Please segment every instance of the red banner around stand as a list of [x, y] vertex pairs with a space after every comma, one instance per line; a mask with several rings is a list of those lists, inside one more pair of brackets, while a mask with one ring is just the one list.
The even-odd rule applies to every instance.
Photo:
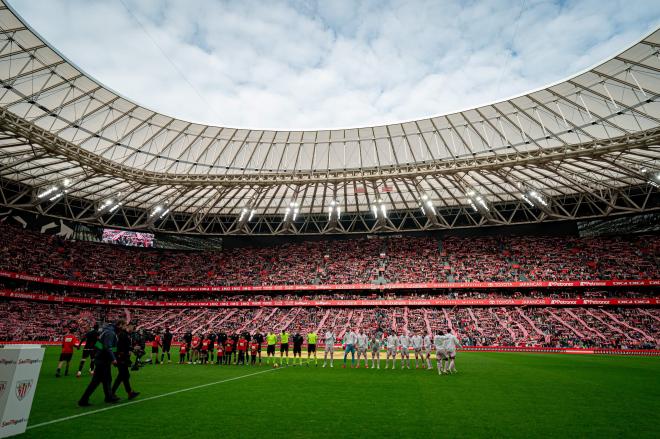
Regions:
[[346, 300], [293, 300], [233, 301], [166, 301], [132, 300], [99, 299], [20, 292], [5, 289], [0, 291], [0, 297], [23, 300], [71, 304], [110, 306], [139, 307], [295, 307], [352, 307], [375, 306], [381, 307], [388, 306], [532, 306], [654, 306], [660, 305], [660, 300], [655, 298], [622, 298], [600, 299], [563, 299], [543, 298], [509, 299], [505, 298], [497, 299], [376, 299]]
[[584, 287], [637, 287], [660, 286], [660, 280], [651, 279], [639, 280], [601, 280], [579, 281], [541, 281], [519, 282], [437, 282], [415, 283], [392, 283], [380, 285], [368, 284], [338, 284], [316, 285], [270, 285], [248, 286], [137, 286], [110, 284], [103, 284], [88, 282], [56, 279], [4, 271], [0, 271], [0, 277], [56, 285], [104, 290], [158, 292], [245, 292], [268, 291], [305, 291], [346, 290], [394, 290], [417, 289], [459, 289], [514, 288]]

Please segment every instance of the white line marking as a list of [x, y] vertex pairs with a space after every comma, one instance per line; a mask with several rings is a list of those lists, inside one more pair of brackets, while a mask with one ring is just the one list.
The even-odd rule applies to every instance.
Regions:
[[107, 407], [78, 414], [32, 425], [28, 425], [27, 429], [37, 428], [85, 416], [131, 405], [156, 399], [177, 394], [211, 386], [244, 378], [278, 370], [278, 368], [275, 368], [266, 370], [239, 376], [230, 378], [224, 380], [208, 383], [192, 387], [145, 398], [133, 400], [125, 403], [112, 405]]

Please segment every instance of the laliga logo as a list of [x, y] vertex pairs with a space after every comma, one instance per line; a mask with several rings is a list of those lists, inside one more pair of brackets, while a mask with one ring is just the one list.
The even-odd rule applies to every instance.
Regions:
[[22, 380], [17, 383], [16, 388], [16, 395], [19, 401], [23, 400], [28, 394], [32, 386], [33, 382], [33, 380]]

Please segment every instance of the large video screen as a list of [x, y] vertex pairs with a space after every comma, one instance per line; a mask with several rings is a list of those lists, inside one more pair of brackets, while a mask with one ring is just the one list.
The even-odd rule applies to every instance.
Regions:
[[154, 234], [138, 232], [109, 229], [103, 229], [102, 242], [135, 247], [154, 247]]

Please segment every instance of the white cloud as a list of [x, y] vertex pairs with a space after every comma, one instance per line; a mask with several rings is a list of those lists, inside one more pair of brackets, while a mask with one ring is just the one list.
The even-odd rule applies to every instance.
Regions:
[[259, 2], [255, 0], [236, 2], [211, 1], [199, 2], [123, 0], [147, 31], [141, 29], [121, 2], [74, 0], [53, 0], [46, 2], [12, 0], [11, 4], [37, 31], [74, 62], [108, 86], [146, 106], [183, 119], [227, 126], [266, 128], [320, 128], [369, 125], [413, 119], [449, 112], [521, 93], [575, 73], [627, 47], [659, 24], [660, 3], [653, 1], [559, 1], [509, 0], [474, 2], [456, 1], [323, 1]]

